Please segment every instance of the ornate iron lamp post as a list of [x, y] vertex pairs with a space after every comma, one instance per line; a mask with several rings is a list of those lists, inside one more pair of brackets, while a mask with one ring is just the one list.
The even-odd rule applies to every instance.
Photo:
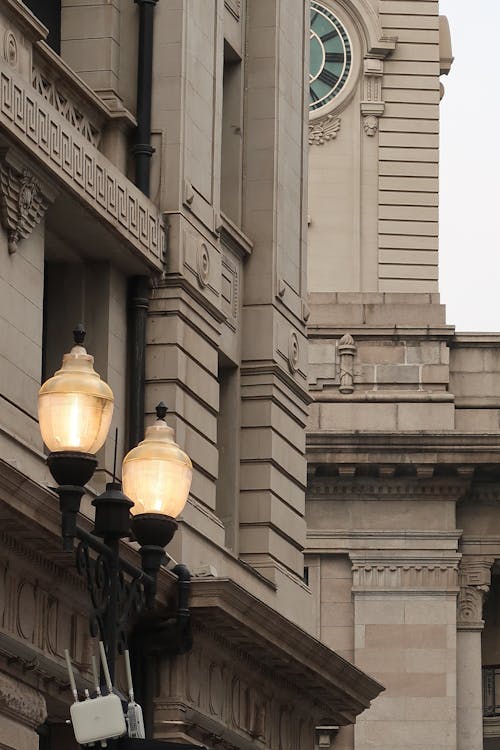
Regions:
[[[123, 652], [132, 615], [154, 605], [158, 572], [165, 557], [165, 548], [177, 529], [176, 517], [186, 505], [192, 478], [192, 462], [175, 442], [172, 429], [165, 424], [166, 408], [162, 403], [157, 408], [157, 422], [147, 429], [144, 441], [128, 453], [123, 462], [123, 491], [118, 483], [107, 484], [105, 492], [94, 499], [95, 513], [95, 530], [91, 534], [76, 523], [85, 484], [92, 478], [97, 465], [96, 453], [105, 442], [113, 414], [113, 394], [109, 387], [93, 369], [93, 358], [83, 347], [85, 332], [81, 325], [74, 329], [75, 344], [70, 353], [64, 355], [61, 369], [41, 386], [39, 397], [39, 420], [42, 437], [50, 452], [46, 462], [58, 485], [56, 489], [60, 501], [63, 550], [73, 551], [75, 538], [79, 541], [76, 552], [77, 569], [85, 577], [92, 604], [90, 620], [91, 634], [100, 637], [104, 642], [112, 680], [117, 650]], [[140, 545], [142, 570], [119, 556], [119, 540], [133, 535]], [[173, 570], [179, 577], [179, 616], [187, 619], [187, 584], [190, 575], [184, 565], [177, 565]]]

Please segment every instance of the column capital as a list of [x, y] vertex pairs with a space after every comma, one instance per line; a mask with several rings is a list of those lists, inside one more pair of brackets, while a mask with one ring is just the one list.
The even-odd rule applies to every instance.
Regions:
[[495, 558], [483, 556], [463, 556], [459, 566], [459, 593], [457, 603], [457, 630], [482, 630], [484, 626], [482, 615], [484, 600], [490, 588], [491, 580], [491, 569]]
[[47, 712], [45, 700], [40, 692], [4, 673], [0, 673], [0, 715], [4, 714], [31, 728], [35, 728], [44, 722], [47, 716]]

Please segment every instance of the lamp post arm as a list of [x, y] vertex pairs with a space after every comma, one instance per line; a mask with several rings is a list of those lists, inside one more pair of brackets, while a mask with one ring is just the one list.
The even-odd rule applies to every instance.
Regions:
[[[100, 538], [80, 527], [76, 526], [75, 536], [81, 541], [85, 543], [96, 552], [107, 556], [113, 554], [109, 548]], [[155, 578], [142, 570], [142, 569], [123, 559], [120, 559], [120, 567], [125, 573], [141, 582], [147, 587], [153, 587], [156, 583]]]
[[[80, 542], [76, 550], [76, 560], [78, 572], [85, 580], [92, 606], [89, 618], [91, 637], [99, 635], [105, 645], [111, 679], [114, 680], [116, 653], [122, 653], [127, 647], [127, 637], [130, 624], [133, 617], [154, 604], [154, 598], [149, 593], [156, 590], [156, 578], [125, 560], [119, 557], [119, 538], [100, 538], [76, 525], [75, 536]], [[89, 550], [97, 554], [94, 560], [90, 557]]]

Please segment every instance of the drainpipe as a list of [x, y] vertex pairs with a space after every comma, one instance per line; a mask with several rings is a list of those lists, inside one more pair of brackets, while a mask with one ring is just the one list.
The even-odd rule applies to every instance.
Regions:
[[129, 450], [144, 439], [145, 387], [146, 333], [146, 323], [149, 306], [149, 278], [145, 276], [134, 276], [129, 280], [128, 299], [128, 359], [129, 363], [128, 370], [129, 374], [128, 391], [128, 444]]
[[135, 184], [145, 195], [149, 196], [150, 188], [150, 161], [154, 150], [150, 143], [151, 137], [151, 107], [152, 85], [153, 38], [154, 22], [154, 10], [157, 0], [133, 0], [139, 7], [139, 34], [138, 57], [137, 86], [137, 109], [136, 113], [137, 123], [135, 138], [135, 144], [132, 149], [135, 159]]
[[[128, 293], [128, 370], [129, 374], [128, 395], [128, 440], [129, 450], [144, 438], [145, 387], [146, 336], [146, 322], [149, 305], [149, 279], [145, 276], [135, 276], [130, 279]], [[150, 188], [150, 161], [154, 150], [151, 145], [151, 112], [154, 10], [157, 0], [133, 0], [139, 7], [139, 30], [137, 80], [137, 100], [135, 144], [132, 149], [135, 159], [135, 185], [148, 197]]]

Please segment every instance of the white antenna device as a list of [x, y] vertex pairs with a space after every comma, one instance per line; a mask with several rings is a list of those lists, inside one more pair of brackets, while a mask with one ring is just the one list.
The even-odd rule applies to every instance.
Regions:
[[128, 734], [130, 738], [145, 739], [145, 732], [142, 709], [140, 705], [135, 702], [129, 653], [128, 649], [124, 651], [126, 673], [129, 697], [129, 701], [127, 713]]
[[127, 728], [120, 698], [114, 693], [103, 643], [99, 642], [99, 646], [103, 670], [109, 694], [102, 697], [100, 691], [95, 657], [92, 664], [97, 695], [96, 699], [88, 697], [84, 702], [79, 702], [75, 679], [67, 650], [65, 654], [71, 688], [75, 701], [70, 708], [70, 714], [76, 740], [81, 745], [86, 745], [98, 742], [105, 748], [108, 740], [123, 736], [127, 732]]

